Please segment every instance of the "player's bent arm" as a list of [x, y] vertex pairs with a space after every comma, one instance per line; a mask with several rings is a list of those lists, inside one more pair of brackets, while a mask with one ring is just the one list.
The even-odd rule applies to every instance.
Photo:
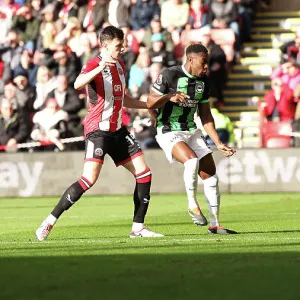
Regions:
[[166, 102], [170, 101], [171, 94], [161, 95], [152, 90], [151, 90], [149, 95], [147, 99], [147, 105], [148, 109], [157, 109], [163, 106]]
[[74, 84], [74, 88], [77, 90], [81, 90], [84, 86], [93, 80], [98, 74], [104, 70], [105, 66], [97, 66], [97, 67], [90, 71], [91, 72], [81, 74], [77, 77]]
[[210, 137], [212, 139], [216, 146], [221, 145], [222, 143], [215, 128], [215, 125], [213, 117], [211, 113], [210, 105], [208, 101], [207, 103], [203, 103], [199, 104], [199, 108], [198, 108], [197, 112], [200, 118], [203, 125], [205, 131]]
[[138, 100], [130, 96], [125, 94], [124, 99], [123, 106], [127, 108], [142, 109], [147, 109], [147, 106], [145, 102], [141, 101]]

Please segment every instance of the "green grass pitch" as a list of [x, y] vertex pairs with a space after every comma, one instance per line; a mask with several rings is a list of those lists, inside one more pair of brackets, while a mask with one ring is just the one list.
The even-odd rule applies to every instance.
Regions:
[[[268, 194], [248, 195], [224, 195], [222, 199], [221, 214], [222, 225], [240, 232], [240, 235], [217, 236], [208, 235], [206, 227], [198, 227], [193, 224], [187, 212], [187, 202], [184, 195], [153, 195], [148, 213], [147, 224], [152, 230], [165, 234], [165, 238], [149, 239], [129, 239], [133, 204], [130, 196], [108, 197], [84, 197], [58, 221], [46, 242], [36, 242], [34, 232], [56, 203], [58, 198], [12, 199], [0, 199], [0, 299], [40, 300], [75, 299], [136, 300], [183, 300], [187, 299], [230, 300], [247, 300], [266, 299], [279, 300], [300, 299], [300, 194]], [[207, 208], [202, 196], [200, 201], [207, 216]]]

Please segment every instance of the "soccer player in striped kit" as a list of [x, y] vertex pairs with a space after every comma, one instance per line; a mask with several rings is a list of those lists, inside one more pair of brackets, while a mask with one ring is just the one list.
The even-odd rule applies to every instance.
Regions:
[[234, 234], [237, 232], [225, 228], [220, 225], [219, 220], [220, 196], [215, 164], [212, 156], [212, 152], [206, 143], [200, 129], [198, 129], [194, 121], [194, 114], [197, 112], [205, 129], [216, 145], [218, 150], [227, 156], [231, 156], [236, 152], [235, 149], [223, 144], [219, 138], [214, 125], [214, 120], [211, 114], [209, 100], [209, 86], [206, 74], [208, 66], [208, 50], [201, 44], [192, 44], [187, 47], [186, 52], [186, 62], [181, 66], [176, 66], [165, 69], [159, 76], [153, 85], [147, 101], [149, 109], [158, 109], [156, 118], [157, 124], [157, 141], [165, 153], [170, 163], [177, 161], [184, 165], [184, 180], [188, 202], [188, 211], [195, 225], [204, 226], [208, 223], [200, 208], [197, 198], [198, 175], [202, 178], [204, 186], [204, 193], [207, 201], [209, 213], [210, 225], [208, 229], [208, 234]]
[[130, 233], [130, 238], [141, 237], [159, 237], [163, 236], [144, 227], [144, 220], [150, 200], [151, 172], [145, 161], [143, 153], [139, 145], [122, 124], [122, 107], [146, 109], [146, 103], [138, 101], [125, 94], [125, 77], [126, 71], [123, 62], [118, 58], [123, 50], [124, 35], [121, 29], [109, 25], [100, 32], [100, 52], [99, 56], [88, 61], [77, 78], [74, 84], [75, 89], [79, 90], [86, 87], [88, 106], [88, 113], [84, 121], [84, 126], [86, 141], [86, 149], [84, 166], [82, 176], [65, 191], [55, 208], [36, 231], [37, 239], [41, 241], [45, 240], [61, 214], [78, 201], [83, 194], [95, 184], [101, 171], [106, 153], [110, 155], [117, 167], [121, 165], [135, 176], [136, 182], [133, 199], [134, 203], [134, 215], [132, 229]]

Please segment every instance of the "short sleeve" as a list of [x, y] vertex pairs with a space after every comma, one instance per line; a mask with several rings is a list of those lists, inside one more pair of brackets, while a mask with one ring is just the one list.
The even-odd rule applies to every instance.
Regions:
[[169, 93], [168, 75], [168, 69], [167, 69], [162, 72], [161, 73], [158, 77], [154, 84], [152, 85], [151, 89], [155, 92], [160, 95], [163, 95]]
[[95, 58], [91, 60], [86, 63], [82, 68], [80, 74], [85, 74], [91, 71], [97, 67], [99, 66], [99, 60], [100, 62], [99, 58]]

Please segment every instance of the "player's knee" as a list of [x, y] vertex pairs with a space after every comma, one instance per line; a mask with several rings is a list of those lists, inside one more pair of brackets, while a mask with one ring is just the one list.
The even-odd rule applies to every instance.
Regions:
[[208, 178], [203, 181], [204, 185], [211, 187], [215, 187], [218, 186], [219, 179], [217, 174], [214, 174], [214, 175]]
[[135, 176], [137, 183], [144, 183], [151, 182], [152, 178], [152, 173], [149, 167], [147, 167], [144, 171], [137, 174], [135, 174]]
[[190, 159], [185, 162], [184, 163], [184, 167], [187, 169], [197, 169], [199, 165], [199, 161], [198, 158], [192, 158]]

